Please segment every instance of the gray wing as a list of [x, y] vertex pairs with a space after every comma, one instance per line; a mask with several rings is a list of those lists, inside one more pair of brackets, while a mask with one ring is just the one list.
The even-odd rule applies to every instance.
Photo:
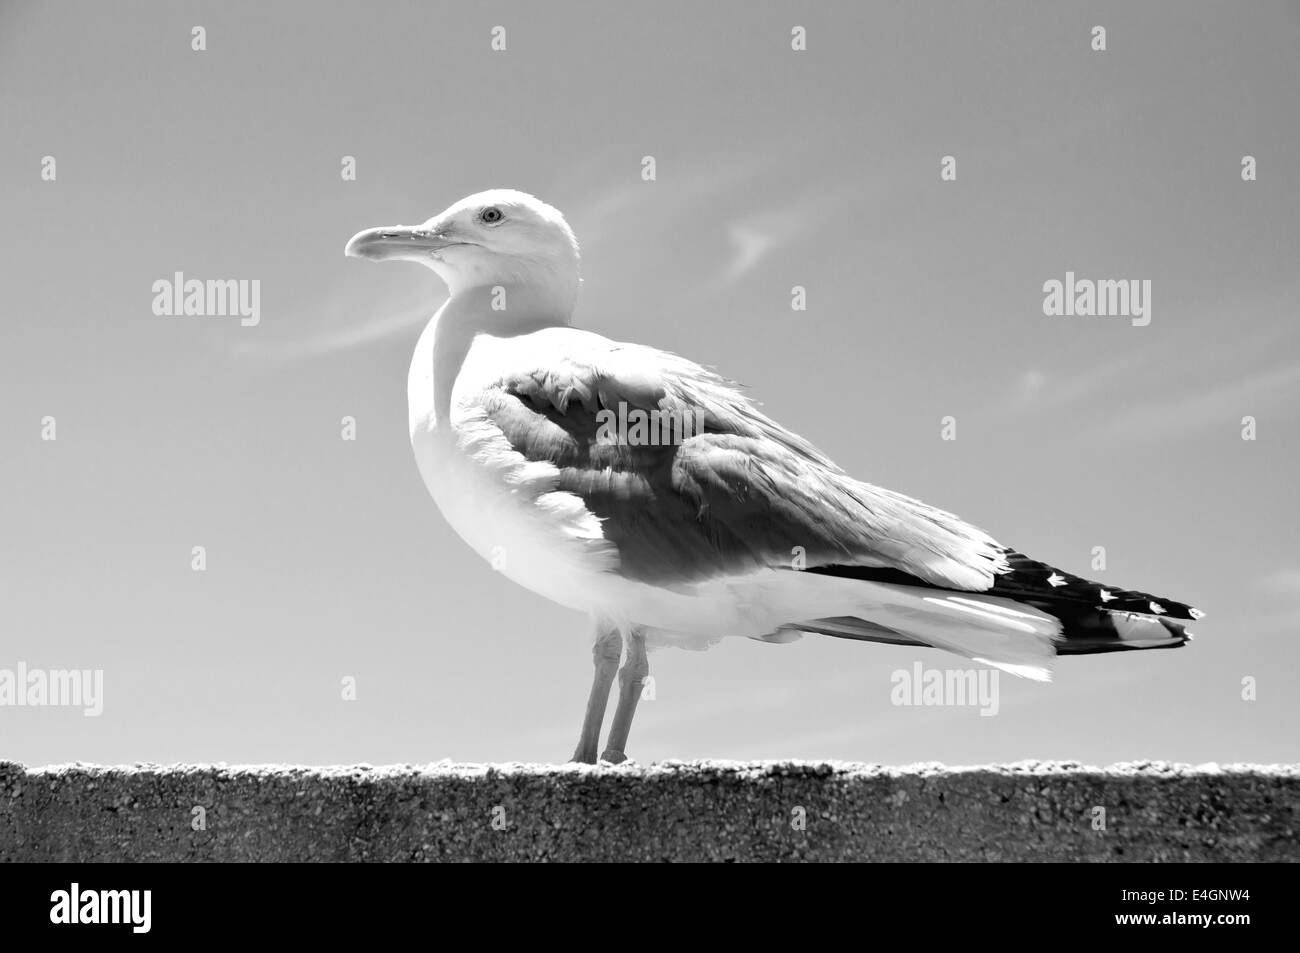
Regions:
[[[776, 567], [789, 568], [801, 557], [803, 569], [826, 565], [894, 568], [938, 586], [977, 591], [986, 590], [1005, 567], [1004, 549], [984, 533], [950, 514], [899, 494], [850, 479], [811, 444], [767, 418], [730, 382], [674, 354], [586, 335], [566, 339], [566, 357], [507, 373], [473, 399], [490, 422], [525, 461], [550, 463], [559, 469], [557, 490], [575, 495], [600, 520], [604, 537], [618, 549], [618, 573], [651, 584], [673, 586]], [[701, 424], [691, 436], [665, 443], [632, 443], [609, 439], [609, 419], [621, 411], [652, 411]]]

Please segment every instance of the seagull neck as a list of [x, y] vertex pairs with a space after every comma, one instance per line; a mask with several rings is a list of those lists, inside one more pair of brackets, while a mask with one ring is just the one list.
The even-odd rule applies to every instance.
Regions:
[[528, 283], [458, 288], [434, 316], [421, 338], [412, 367], [412, 394], [427, 389], [432, 395], [433, 422], [443, 426], [449, 421], [452, 389], [476, 337], [483, 334], [499, 337], [512, 337], [552, 327], [570, 326], [573, 296], [566, 302], [558, 298], [553, 290]]
[[443, 312], [444, 318], [469, 321], [477, 325], [479, 329], [494, 334], [511, 333], [513, 329], [568, 325], [576, 302], [577, 284], [556, 280], [531, 280], [522, 281], [503, 281], [455, 287]]

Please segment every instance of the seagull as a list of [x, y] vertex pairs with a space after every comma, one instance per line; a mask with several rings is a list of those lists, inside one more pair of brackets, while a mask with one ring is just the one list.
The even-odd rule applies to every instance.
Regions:
[[419, 336], [408, 375], [409, 433], [419, 473], [446, 520], [469, 546], [515, 583], [591, 618], [594, 676], [573, 761], [595, 764], [608, 700], [617, 672], [619, 697], [601, 761], [624, 762], [633, 717], [649, 673], [648, 650], [669, 646], [701, 650], [729, 636], [785, 644], [810, 635], [941, 649], [1019, 676], [1047, 681], [1053, 656], [1178, 646], [1191, 639], [1182, 622], [1203, 614], [1175, 600], [1098, 584], [1029, 558], [948, 512], [849, 476], [812, 444], [769, 418], [732, 382], [690, 360], [649, 346], [614, 341], [571, 325], [580, 287], [578, 242], [559, 210], [526, 193], [500, 188], [471, 195], [419, 225], [374, 227], [358, 233], [345, 245], [347, 257], [417, 262], [439, 275], [450, 295]]

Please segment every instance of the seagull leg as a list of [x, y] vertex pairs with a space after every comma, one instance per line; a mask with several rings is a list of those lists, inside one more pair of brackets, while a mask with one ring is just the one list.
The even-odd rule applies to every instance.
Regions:
[[579, 742], [571, 761], [592, 764], [596, 763], [599, 747], [599, 738], [610, 689], [617, 669], [622, 647], [622, 641], [617, 628], [598, 632], [592, 652], [595, 671]]
[[649, 672], [644, 633], [638, 629], [632, 629], [626, 640], [627, 657], [619, 673], [620, 690], [619, 699], [604, 753], [600, 760], [617, 764], [627, 760], [625, 750], [632, 722], [642, 691], [643, 682]]

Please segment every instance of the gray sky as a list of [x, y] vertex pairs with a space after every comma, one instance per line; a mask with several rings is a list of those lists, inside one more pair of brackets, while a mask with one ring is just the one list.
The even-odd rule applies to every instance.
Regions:
[[[363, 226], [420, 221], [468, 193], [495, 186], [529, 190], [563, 210], [583, 243], [585, 284], [575, 323], [601, 333], [679, 351], [747, 384], [774, 417], [817, 443], [850, 473], [954, 511], [1024, 552], [1082, 575], [1190, 602], [1210, 613], [1182, 650], [1061, 659], [1051, 686], [1002, 678], [1000, 713], [890, 705], [893, 670], [964, 665], [939, 652], [811, 639], [785, 647], [733, 640], [708, 653], [655, 653], [656, 700], [641, 705], [629, 750], [633, 758], [790, 757], [964, 763], [1031, 758], [1299, 761], [1300, 555], [1294, 546], [1300, 382], [1300, 194], [1297, 190], [1300, 9], [1295, 4], [723, 3], [44, 4], [4, 1], [0, 6], [0, 440], [0, 667], [103, 669], [103, 716], [56, 708], [0, 708], [0, 758], [49, 762], [563, 760], [573, 750], [590, 676], [585, 619], [507, 582], [459, 541], [426, 495], [406, 440], [405, 373], [419, 328], [445, 296], [435, 276], [413, 265], [374, 267], [342, 257], [344, 242]], [[1153, 320], [1044, 316], [1042, 284], [1070, 270], [1082, 277], [1150, 279]], [[261, 280], [261, 319], [155, 316], [152, 283], [180, 271], [189, 277]], [[808, 311], [790, 311], [791, 286], [807, 287]], [[1241, 156], [1256, 156], [1259, 181], [1242, 182]], [[956, 156], [957, 181], [940, 182], [941, 156]], [[790, 50], [792, 25], [807, 27], [808, 50]], [[1093, 25], [1107, 27], [1107, 51], [1089, 50]], [[506, 26], [507, 51], [489, 49], [492, 26]], [[357, 181], [341, 181], [342, 156], [356, 156]], [[657, 182], [641, 181], [642, 156], [656, 157]], [[358, 440], [340, 439], [342, 416], [357, 418]], [[939, 439], [944, 415], [957, 417], [957, 440]], [[207, 571], [191, 571], [194, 545], [207, 547]], [[192, 26], [205, 26], [207, 51], [191, 51]], [[57, 180], [41, 181], [42, 156], [56, 157]], [[357, 701], [340, 699], [343, 676], [357, 679]], [[1106, 547], [1107, 569], [1091, 571], [1092, 547]], [[1257, 418], [1258, 440], [1240, 438], [1245, 415]], [[57, 419], [57, 441], [40, 439], [45, 416]], [[1241, 699], [1246, 676], [1258, 679], [1258, 700]]]

